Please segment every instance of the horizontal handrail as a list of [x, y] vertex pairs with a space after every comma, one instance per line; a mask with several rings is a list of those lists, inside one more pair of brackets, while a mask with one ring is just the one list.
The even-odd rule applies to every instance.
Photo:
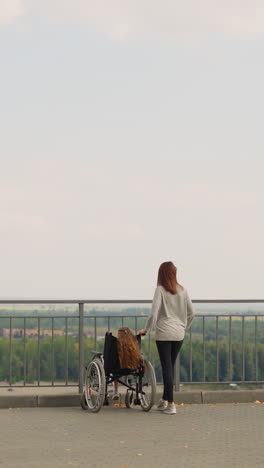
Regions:
[[[11, 319], [9, 318], [18, 319], [53, 319], [51, 318], [58, 319], [66, 319], [64, 318], [73, 319], [77, 319], [80, 317], [77, 315], [0, 315], [0, 319]], [[246, 317], [250, 318], [259, 317], [264, 317], [264, 313], [236, 313], [232, 314], [228, 313], [224, 314], [225, 313], [214, 314], [216, 313], [195, 314], [195, 318], [203, 318], [201, 317], [210, 318], [217, 318], [215, 317], [224, 318], [234, 317], [239, 318]], [[99, 319], [97, 320], [104, 319], [136, 319], [134, 318], [143, 319], [147, 319], [149, 315], [129, 315], [121, 313], [117, 315], [106, 314], [108, 315], [87, 315], [86, 316], [84, 312], [84, 318], [89, 319]]]
[[[1, 299], [0, 304], [151, 304], [153, 300], [141, 300], [143, 299], [134, 300], [127, 299], [121, 300], [92, 300], [82, 299], [70, 300], [58, 299], [54, 300], [26, 299]], [[264, 303], [264, 299], [192, 299], [192, 303], [203, 304], [224, 304], [230, 303], [235, 304], [252, 303]]]

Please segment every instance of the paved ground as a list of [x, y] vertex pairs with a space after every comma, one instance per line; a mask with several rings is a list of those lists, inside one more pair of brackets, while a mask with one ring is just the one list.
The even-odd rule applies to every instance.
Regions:
[[7, 468], [55, 467], [124, 468], [172, 467], [181, 466], [185, 468], [193, 467], [202, 468], [264, 467], [263, 431], [264, 427], [264, 404], [220, 404], [216, 405], [193, 405], [179, 406], [175, 416], [161, 414], [156, 410], [146, 413], [139, 409], [127, 409], [123, 407], [105, 407], [96, 415], [77, 408], [59, 408], [0, 409], [0, 466]]
[[18, 396], [31, 395], [44, 395], [67, 394], [78, 394], [78, 388], [77, 386], [73, 386], [51, 387], [53, 386], [39, 387], [35, 386], [31, 387], [18, 387], [14, 386], [10, 388], [0, 386], [0, 396], [9, 395], [9, 396], [13, 396], [20, 395]]

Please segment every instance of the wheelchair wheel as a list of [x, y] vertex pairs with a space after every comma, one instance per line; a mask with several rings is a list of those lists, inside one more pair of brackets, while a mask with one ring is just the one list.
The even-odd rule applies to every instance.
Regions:
[[85, 397], [87, 405], [87, 409], [93, 412], [99, 412], [103, 404], [105, 398], [105, 394], [106, 382], [104, 368], [102, 363], [100, 359], [94, 358], [89, 364], [87, 368], [85, 379]]
[[86, 399], [85, 392], [84, 392], [81, 398], [80, 403], [83, 410], [88, 410], [88, 407]]
[[131, 390], [127, 390], [126, 394], [125, 395], [125, 404], [127, 408], [131, 408], [133, 406], [134, 396], [134, 392]]
[[139, 393], [140, 403], [143, 410], [147, 412], [151, 409], [154, 404], [155, 400], [156, 390], [156, 379], [154, 369], [152, 365], [149, 361], [145, 359], [144, 362], [144, 374], [141, 378], [140, 376], [141, 381], [142, 391], [144, 394], [143, 393]]
[[125, 383], [134, 388], [132, 389], [127, 389], [125, 396], [125, 404], [127, 408], [134, 408], [135, 406], [136, 391], [137, 381], [138, 377], [132, 374], [130, 374], [125, 377]]

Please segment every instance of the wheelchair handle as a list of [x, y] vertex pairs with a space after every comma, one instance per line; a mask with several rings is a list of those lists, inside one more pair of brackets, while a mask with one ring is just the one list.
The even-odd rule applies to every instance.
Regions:
[[141, 337], [147, 335], [145, 334], [136, 334], [136, 338], [140, 347], [141, 344]]

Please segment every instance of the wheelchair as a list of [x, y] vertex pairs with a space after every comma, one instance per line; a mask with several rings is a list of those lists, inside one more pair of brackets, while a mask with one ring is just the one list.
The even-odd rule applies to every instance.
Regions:
[[[139, 368], [135, 369], [124, 369], [120, 368], [117, 344], [117, 338], [113, 336], [111, 332], [106, 332], [103, 353], [92, 351], [92, 359], [86, 367], [84, 386], [84, 391], [81, 400], [81, 408], [95, 413], [100, 411], [103, 405], [109, 405], [108, 396], [108, 385], [116, 381], [126, 388], [125, 399], [125, 407], [130, 408], [140, 405], [143, 411], [148, 412], [152, 407], [155, 401], [156, 389], [156, 379], [154, 369], [151, 363], [143, 357]], [[141, 336], [136, 336], [140, 346]]]

